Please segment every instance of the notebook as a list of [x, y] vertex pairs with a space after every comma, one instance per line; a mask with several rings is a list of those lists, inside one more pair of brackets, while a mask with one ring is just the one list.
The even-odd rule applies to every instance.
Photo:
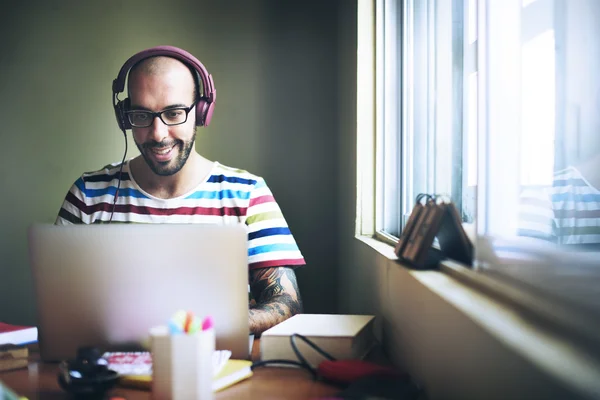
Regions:
[[[108, 368], [117, 372], [122, 376], [143, 376], [152, 374], [152, 357], [150, 352], [145, 351], [143, 352], [105, 352], [102, 357], [106, 362]], [[227, 350], [218, 350], [213, 353], [213, 370], [215, 375], [221, 371], [231, 356], [231, 352]]]
[[196, 315], [213, 315], [215, 323], [216, 349], [231, 350], [233, 358], [249, 359], [247, 231], [245, 225], [161, 224], [128, 224], [60, 226], [37, 224], [29, 228], [29, 254], [37, 306], [40, 355], [43, 361], [55, 361], [74, 358], [79, 346], [97, 346], [102, 351], [132, 351], [145, 349], [139, 344], [147, 340], [150, 327], [165, 324], [176, 310], [190, 310]]
[[[147, 390], [151, 390], [152, 386], [152, 367], [151, 354], [148, 352], [135, 352], [133, 353], [106, 353], [102, 356], [108, 361], [108, 368], [117, 371], [120, 375], [119, 382], [119, 386]], [[213, 386], [213, 392], [217, 392], [226, 388], [253, 375], [252, 367], [252, 362], [247, 360], [230, 359], [231, 352], [225, 351], [216, 351], [213, 354], [213, 367], [214, 371]]]

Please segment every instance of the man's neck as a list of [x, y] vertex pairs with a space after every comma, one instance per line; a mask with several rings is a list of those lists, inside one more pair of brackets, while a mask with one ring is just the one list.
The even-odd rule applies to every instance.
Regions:
[[170, 176], [161, 176], [154, 173], [145, 162], [142, 156], [135, 157], [130, 163], [130, 170], [135, 180], [142, 189], [153, 196], [159, 198], [166, 199], [178, 197], [190, 191], [203, 181], [212, 168], [213, 163], [198, 154], [195, 150], [190, 155], [186, 163], [182, 169], [175, 174]]

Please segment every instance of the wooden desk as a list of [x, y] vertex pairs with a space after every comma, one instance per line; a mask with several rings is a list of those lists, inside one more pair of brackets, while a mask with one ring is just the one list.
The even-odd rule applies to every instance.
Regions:
[[[294, 368], [259, 367], [255, 370], [253, 377], [239, 383], [216, 394], [214, 399], [307, 399], [331, 396], [339, 392], [340, 388], [317, 381], [313, 381], [311, 375], [306, 371]], [[57, 381], [58, 364], [39, 363], [39, 355], [33, 352], [28, 369], [0, 372], [0, 381], [21, 396], [25, 396], [30, 400], [39, 399], [43, 400], [64, 399], [68, 398], [67, 393], [60, 388]], [[144, 399], [150, 399], [150, 392], [140, 390], [117, 388], [111, 391], [111, 395], [120, 395], [129, 400]], [[260, 340], [255, 338], [252, 354], [252, 361], [260, 360]]]

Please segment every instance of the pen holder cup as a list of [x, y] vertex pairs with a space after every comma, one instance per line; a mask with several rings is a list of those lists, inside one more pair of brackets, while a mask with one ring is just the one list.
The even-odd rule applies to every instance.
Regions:
[[154, 327], [150, 332], [153, 367], [152, 390], [152, 398], [156, 400], [213, 400], [212, 382], [213, 378], [213, 366], [212, 359], [215, 348], [215, 337], [214, 328], [192, 334], [171, 334], [166, 326]]

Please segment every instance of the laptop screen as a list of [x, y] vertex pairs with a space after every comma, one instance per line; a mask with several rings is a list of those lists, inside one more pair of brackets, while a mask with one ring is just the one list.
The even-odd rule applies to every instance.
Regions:
[[43, 360], [50, 361], [73, 358], [79, 346], [97, 346], [104, 350], [131, 348], [146, 342], [151, 327], [165, 324], [176, 310], [188, 310], [199, 316], [211, 315], [214, 319], [217, 338], [216, 349], [231, 350], [233, 358], [248, 359], [248, 274], [247, 233], [245, 225], [163, 224], [146, 224], [79, 225], [61, 226], [38, 224], [29, 228], [29, 253], [36, 298], [40, 351]]

